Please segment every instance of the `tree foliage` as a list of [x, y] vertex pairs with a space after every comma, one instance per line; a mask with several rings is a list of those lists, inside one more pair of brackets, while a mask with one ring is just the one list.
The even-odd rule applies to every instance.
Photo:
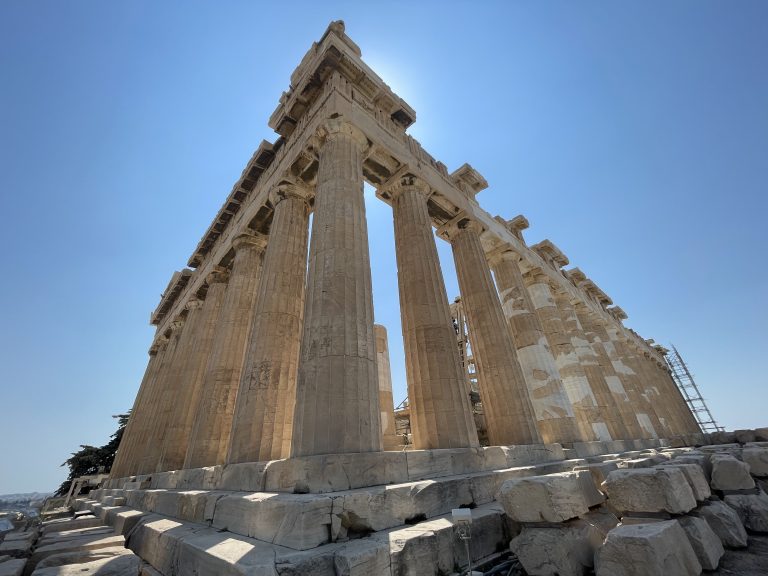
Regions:
[[112, 416], [118, 420], [118, 428], [110, 437], [110, 441], [103, 446], [97, 447], [86, 445], [81, 445], [80, 450], [72, 454], [61, 466], [68, 466], [70, 471], [67, 478], [56, 491], [55, 496], [65, 496], [69, 491], [72, 481], [81, 476], [98, 474], [100, 468], [108, 472], [112, 465], [129, 417], [129, 413]]

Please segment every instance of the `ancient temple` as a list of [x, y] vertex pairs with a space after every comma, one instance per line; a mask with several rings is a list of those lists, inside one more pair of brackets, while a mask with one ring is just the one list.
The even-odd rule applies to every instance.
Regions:
[[[300, 62], [268, 123], [280, 137], [260, 144], [183, 269], [173, 275], [150, 321], [157, 329], [146, 371], [111, 474], [110, 489], [249, 491], [248, 504], [226, 510], [226, 498], [218, 501], [216, 514], [226, 514], [228, 531], [299, 551], [334, 542], [356, 531], [378, 531], [405, 523], [410, 516], [361, 521], [365, 513], [336, 510], [323, 494], [465, 474], [485, 474], [519, 465], [560, 465], [572, 457], [694, 442], [701, 430], [666, 368], [662, 350], [621, 324], [627, 315], [579, 268], [564, 269], [570, 260], [549, 240], [528, 247], [522, 235], [528, 220], [513, 213], [493, 217], [481, 208], [476, 196], [489, 185], [469, 163], [450, 171], [406, 132], [417, 113], [362, 61], [360, 48], [346, 35], [343, 22], [333, 22]], [[386, 331], [374, 324], [368, 239], [363, 191], [365, 181], [392, 210], [407, 380], [410, 436], [396, 435]], [[451, 243], [460, 289], [460, 315], [449, 302], [435, 242]], [[283, 515], [302, 521], [280, 534], [253, 519], [275, 513], [279, 504]], [[476, 491], [469, 498], [475, 506], [493, 499]], [[413, 518], [446, 512], [413, 508]], [[442, 506], [470, 505], [462, 497], [446, 500]], [[473, 391], [469, 381], [467, 343], [471, 348]]]

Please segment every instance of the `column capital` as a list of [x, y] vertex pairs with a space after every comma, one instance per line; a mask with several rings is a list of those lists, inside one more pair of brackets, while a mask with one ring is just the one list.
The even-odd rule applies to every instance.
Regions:
[[547, 262], [551, 264], [555, 269], [559, 269], [569, 264], [569, 260], [561, 250], [549, 240], [547, 239], [531, 246], [532, 251], [533, 250]]
[[438, 236], [450, 242], [454, 240], [456, 236], [465, 231], [473, 231], [479, 236], [486, 228], [478, 221], [472, 218], [468, 214], [463, 213], [439, 227], [436, 232]]
[[267, 245], [267, 236], [258, 232], [248, 231], [235, 237], [232, 243], [233, 248], [236, 252], [244, 248], [254, 249], [260, 252], [264, 251]]
[[342, 116], [337, 116], [325, 120], [318, 129], [318, 135], [321, 145], [328, 141], [344, 137], [350, 138], [360, 145], [363, 150], [367, 150], [369, 145], [367, 136], [358, 128], [351, 123]]
[[185, 309], [190, 311], [202, 308], [204, 304], [204, 300], [201, 299], [196, 296], [192, 296], [189, 300], [185, 305]]
[[521, 215], [517, 215], [511, 219], [507, 220], [500, 216], [496, 216], [495, 219], [499, 222], [515, 237], [524, 242], [522, 231], [529, 228], [529, 222], [525, 216]]
[[513, 264], [519, 267], [519, 264], [521, 256], [512, 248], [505, 244], [501, 244], [491, 251], [486, 253], [486, 256], [489, 264], [494, 267], [505, 261]]
[[215, 269], [206, 276], [205, 283], [209, 286], [219, 283], [227, 283], [229, 279], [230, 275], [227, 269], [219, 268]]
[[149, 349], [147, 353], [151, 356], [155, 356], [166, 346], [168, 342], [168, 338], [162, 335], [155, 339]]
[[390, 193], [393, 199], [397, 199], [404, 191], [415, 191], [424, 197], [425, 201], [431, 196], [432, 192], [431, 187], [424, 181], [411, 173], [406, 173], [393, 181], [385, 188], [381, 189]]
[[269, 196], [274, 207], [285, 199], [294, 198], [304, 201], [309, 207], [311, 198], [315, 195], [313, 189], [300, 179], [284, 180], [274, 187]]
[[186, 316], [177, 316], [170, 324], [172, 332], [177, 332], [182, 329], [186, 321]]

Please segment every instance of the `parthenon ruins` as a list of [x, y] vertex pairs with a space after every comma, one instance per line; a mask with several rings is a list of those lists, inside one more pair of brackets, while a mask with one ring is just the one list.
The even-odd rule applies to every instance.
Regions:
[[[220, 500], [207, 523], [279, 547], [305, 551], [363, 533], [375, 532], [493, 500], [494, 490], [444, 500], [449, 509], [411, 510], [378, 519], [352, 508], [337, 509], [332, 495], [390, 485], [407, 485], [459, 474], [487, 474], [517, 466], [549, 466], [556, 473], [569, 458], [702, 443], [702, 430], [666, 367], [665, 349], [624, 326], [625, 312], [577, 267], [549, 239], [529, 246], [522, 237], [529, 221], [514, 212], [495, 216], [484, 211], [476, 198], [489, 184], [468, 162], [451, 172], [407, 133], [417, 113], [362, 61], [360, 49], [336, 20], [303, 57], [268, 124], [280, 137], [260, 144], [183, 269], [174, 273], [150, 319], [156, 330], [145, 373], [106, 489], [160, 489], [249, 492], [248, 499], [227, 509]], [[386, 327], [375, 325], [363, 186], [366, 181], [392, 210], [407, 381], [409, 433], [397, 434], [390, 373]], [[460, 291], [458, 299], [448, 296], [435, 242], [451, 245]]]

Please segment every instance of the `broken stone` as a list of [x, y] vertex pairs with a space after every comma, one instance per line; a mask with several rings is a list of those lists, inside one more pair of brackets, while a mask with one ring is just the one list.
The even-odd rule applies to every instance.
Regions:
[[701, 572], [702, 568], [684, 530], [676, 520], [633, 525], [620, 525], [609, 533], [604, 544], [597, 552], [595, 559], [595, 576], [657, 576], [661, 575], [690, 576], [698, 576]]
[[577, 519], [558, 526], [544, 527], [524, 526], [521, 533], [510, 542], [510, 549], [518, 558], [528, 574], [533, 576], [557, 574], [561, 576], [581, 576], [594, 565], [594, 551], [601, 545], [604, 536], [597, 528], [585, 520]]
[[588, 464], [580, 466], [576, 466], [573, 470], [576, 471], [585, 470], [589, 471], [592, 477], [595, 487], [599, 489], [602, 483], [611, 471], [618, 469], [617, 463], [620, 461], [616, 460], [608, 460], [601, 462]]
[[496, 498], [502, 505], [508, 516], [517, 522], [561, 522], [587, 513], [594, 496], [584, 489], [588, 484], [596, 492], [589, 471], [579, 471], [507, 480], [503, 483]]
[[685, 531], [691, 545], [700, 563], [705, 570], [715, 570], [720, 560], [724, 553], [724, 549], [720, 540], [706, 521], [700, 518], [691, 516], [687, 516], [679, 519], [678, 521]]
[[749, 465], [736, 459], [734, 456], [717, 454], [711, 458], [712, 468], [711, 484], [712, 488], [720, 490], [738, 490], [751, 489], [755, 487], [755, 483], [750, 474], [750, 470]]
[[747, 546], [747, 534], [743, 524], [736, 511], [723, 502], [718, 500], [714, 500], [694, 511], [693, 515], [707, 521], [714, 533], [718, 536], [725, 547], [734, 548], [742, 548]]
[[726, 504], [735, 510], [747, 529], [757, 532], [768, 532], [768, 495], [761, 491], [757, 494], [744, 494], [726, 495], [724, 499]]
[[676, 468], [668, 467], [664, 468], [630, 469], [617, 470], [610, 473], [603, 484], [603, 488], [609, 498], [609, 504], [621, 512], [666, 512], [678, 514], [687, 512], [696, 507], [696, 501], [692, 490], [683, 472]]
[[745, 447], [742, 452], [742, 458], [745, 463], [749, 465], [751, 474], [755, 476], [763, 477], [768, 476], [768, 448], [749, 446], [751, 447]]

